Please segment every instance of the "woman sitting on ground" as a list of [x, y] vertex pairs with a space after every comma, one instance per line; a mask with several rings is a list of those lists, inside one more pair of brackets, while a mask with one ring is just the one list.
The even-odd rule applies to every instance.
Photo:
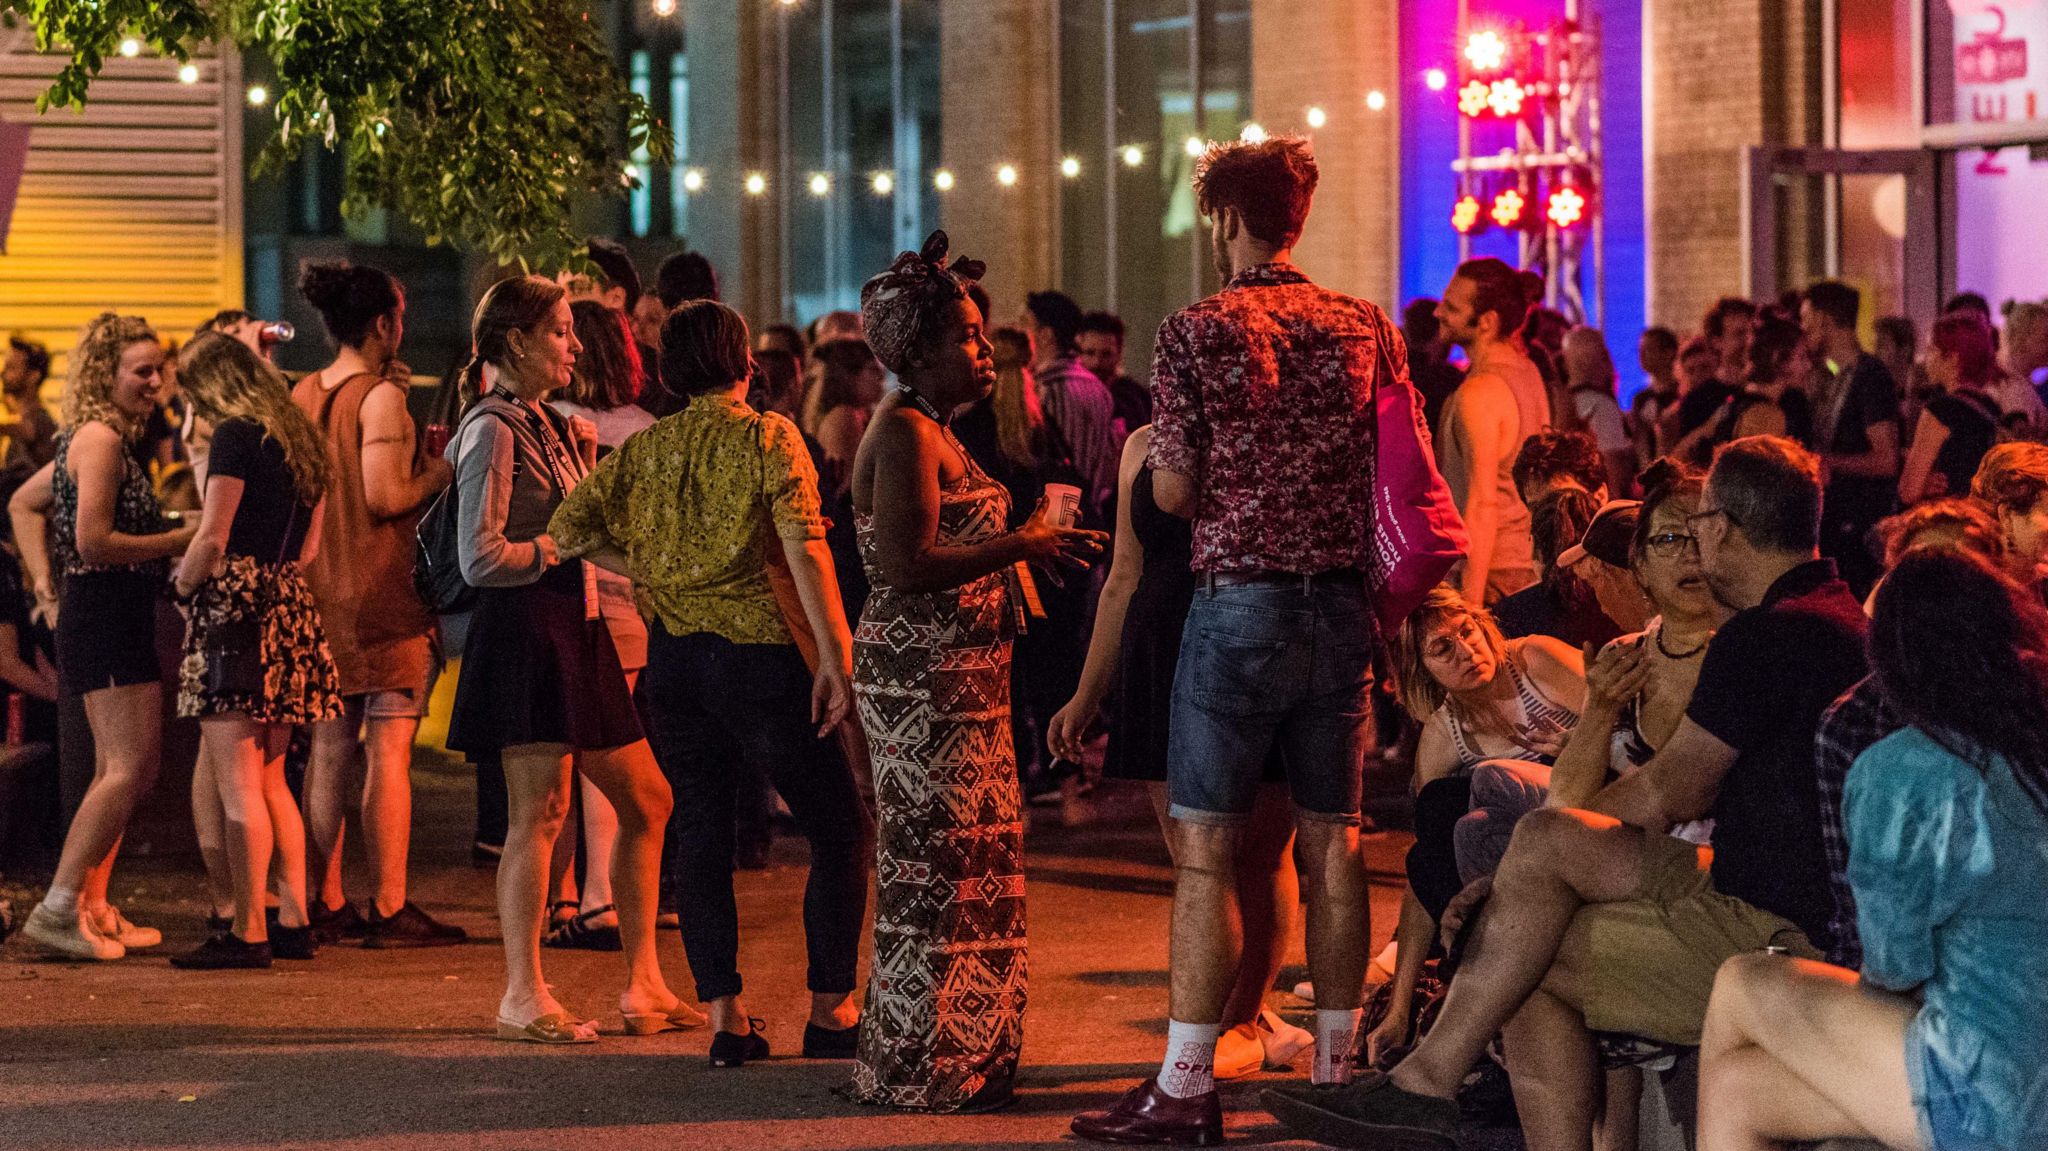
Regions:
[[1585, 690], [1582, 653], [1561, 641], [1539, 636], [1507, 641], [1485, 609], [1472, 607], [1452, 589], [1439, 586], [1403, 624], [1393, 646], [1402, 705], [1422, 727], [1416, 754], [1415, 844], [1407, 858], [1409, 885], [1396, 935], [1397, 964], [1387, 1016], [1367, 1038], [1368, 1051], [1375, 1061], [1408, 1041], [1415, 988], [1435, 934], [1435, 919], [1466, 884], [1460, 873], [1456, 828], [1473, 809], [1474, 769], [1490, 761], [1508, 766], [1533, 787], [1548, 787], [1549, 764], [1577, 723]]
[[1869, 645], [1885, 702], [1912, 723], [1861, 754], [1847, 780], [1843, 820], [1864, 955], [1862, 973], [1763, 953], [1739, 956], [1720, 968], [1705, 1023], [1701, 1049], [1700, 1147], [1705, 1151], [1741, 1151], [1842, 1137], [1873, 1138], [1898, 1151], [2019, 1151], [2048, 1131], [2048, 1026], [2048, 909], [2039, 896], [2048, 878], [2048, 616], [2037, 599], [1982, 559], [1953, 549], [1921, 549], [1903, 556], [1879, 591]]

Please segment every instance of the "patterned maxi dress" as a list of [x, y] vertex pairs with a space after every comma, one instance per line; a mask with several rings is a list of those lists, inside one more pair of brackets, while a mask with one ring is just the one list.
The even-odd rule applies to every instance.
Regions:
[[[1026, 992], [1023, 832], [1009, 705], [1013, 625], [1007, 579], [998, 573], [940, 593], [912, 594], [892, 590], [875, 563], [871, 523], [863, 517], [855, 526], [872, 589], [854, 639], [854, 692], [873, 761], [879, 818], [875, 945], [856, 1068], [844, 1093], [859, 1102], [949, 1112], [985, 1090], [984, 1098], [1006, 1092], [1018, 1066]], [[963, 452], [968, 474], [942, 494], [937, 536], [939, 544], [973, 544], [1006, 532], [1009, 495]]]

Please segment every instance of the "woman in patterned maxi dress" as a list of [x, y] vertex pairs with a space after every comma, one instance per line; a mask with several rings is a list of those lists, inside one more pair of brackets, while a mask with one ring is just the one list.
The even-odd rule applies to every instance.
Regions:
[[993, 356], [964, 283], [981, 273], [975, 261], [944, 265], [945, 236], [936, 232], [920, 253], [906, 253], [863, 289], [868, 342], [903, 384], [879, 406], [856, 459], [854, 488], [858, 542], [873, 589], [854, 637], [854, 690], [873, 762], [879, 819], [875, 945], [855, 1072], [844, 1093], [859, 1102], [939, 1112], [989, 1109], [1009, 1102], [1021, 1047], [1026, 981], [1021, 812], [1009, 711], [1013, 603], [1007, 580], [1018, 562], [1086, 564], [1105, 537], [1049, 523], [1045, 509], [1015, 533], [1006, 529], [1009, 493], [979, 469], [945, 426], [952, 408], [985, 395], [994, 380]]

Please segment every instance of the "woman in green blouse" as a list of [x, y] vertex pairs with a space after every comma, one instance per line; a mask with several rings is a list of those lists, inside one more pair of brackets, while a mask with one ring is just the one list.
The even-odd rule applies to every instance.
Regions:
[[[715, 1029], [710, 1062], [724, 1068], [767, 1057], [768, 1045], [740, 999], [737, 913], [732, 885], [736, 789], [757, 770], [768, 774], [812, 847], [804, 908], [811, 1003], [802, 1051], [809, 1058], [851, 1058], [859, 1015], [851, 1000], [867, 889], [868, 817], [833, 734], [849, 708], [850, 638], [825, 537], [816, 473], [797, 427], [780, 414], [756, 412], [744, 402], [752, 369], [746, 325], [737, 312], [714, 301], [696, 300], [680, 305], [663, 323], [660, 379], [688, 406], [633, 436], [607, 457], [555, 512], [550, 531], [564, 556], [580, 556], [633, 578], [649, 621], [648, 661], [640, 682], [655, 752], [677, 795], [682, 932], [689, 960]], [[817, 658], [811, 672], [779, 605], [769, 574], [778, 563], [787, 566]]]

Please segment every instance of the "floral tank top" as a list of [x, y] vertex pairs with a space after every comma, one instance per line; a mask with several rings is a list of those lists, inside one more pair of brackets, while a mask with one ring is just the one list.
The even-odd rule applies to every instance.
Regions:
[[[167, 576], [170, 561], [161, 559], [132, 564], [91, 565], [84, 562], [77, 551], [78, 482], [68, 469], [68, 452], [75, 430], [67, 428], [57, 435], [52, 479], [53, 509], [52, 550], [59, 569], [66, 576], [104, 572], [133, 572]], [[168, 531], [170, 527], [145, 469], [125, 447], [120, 454], [122, 473], [116, 496], [113, 531], [130, 535], [151, 535]]]

